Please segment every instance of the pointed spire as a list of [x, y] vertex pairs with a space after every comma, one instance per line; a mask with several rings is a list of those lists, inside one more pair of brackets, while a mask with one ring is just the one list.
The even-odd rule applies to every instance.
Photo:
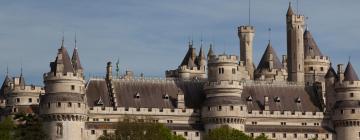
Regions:
[[291, 2], [289, 2], [289, 5], [288, 10], [286, 15], [289, 16], [295, 15], [294, 14], [294, 13], [292, 9]]
[[63, 33], [61, 45], [61, 48], [65, 47], [64, 46], [64, 33]]
[[282, 69], [283, 67], [282, 63], [281, 62], [276, 53], [271, 44], [271, 42], [269, 42], [265, 51], [261, 59], [257, 68], [257, 70], [268, 69], [270, 68], [270, 64], [271, 60], [273, 64], [273, 68], [276, 69]]
[[344, 81], [359, 81], [358, 75], [357, 74], [350, 61], [349, 61], [344, 73]]
[[75, 48], [77, 48], [77, 39], [76, 32], [75, 32], [74, 45]]
[[305, 30], [303, 37], [304, 39], [304, 54], [305, 58], [307, 56], [323, 56], [323, 55], [317, 45], [309, 30]]
[[80, 58], [79, 56], [77, 47], [75, 47], [73, 52], [72, 59], [71, 59], [74, 70], [78, 70], [83, 69], [81, 65]]
[[213, 55], [214, 55], [213, 48], [212, 46], [214, 45], [210, 44], [210, 47], [207, 55], [208, 57], [208, 58]]
[[[66, 74], [68, 72], [74, 73], [73, 68], [72, 62], [66, 48], [64, 46], [64, 37], [63, 35], [61, 47], [58, 50], [57, 56], [55, 60], [55, 61], [50, 63], [51, 71], [52, 72], [56, 73], [59, 72], [63, 72], [61, 73]], [[58, 65], [63, 65], [60, 67], [58, 67]], [[78, 51], [73, 51], [76, 52]]]
[[205, 55], [204, 54], [202, 45], [201, 45], [199, 53], [199, 56], [198, 57], [202, 59], [205, 59]]
[[335, 78], [336, 77], [336, 73], [331, 64], [330, 62], [330, 66], [325, 76], [325, 78]]
[[25, 88], [25, 84], [26, 86], [25, 81], [25, 80], [23, 76], [23, 68], [21, 63], [21, 71], [19, 79], [19, 86], [23, 88]]

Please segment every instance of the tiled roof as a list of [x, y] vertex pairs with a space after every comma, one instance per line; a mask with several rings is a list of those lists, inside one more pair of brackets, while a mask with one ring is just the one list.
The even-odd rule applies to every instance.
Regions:
[[351, 63], [349, 62], [345, 70], [344, 75], [344, 81], [359, 81], [359, 79], [356, 72], [353, 67]]
[[304, 33], [304, 54], [305, 58], [307, 56], [323, 56], [323, 55], [317, 45], [315, 41], [310, 32], [311, 31], [306, 30]]
[[[257, 70], [267, 69], [271, 69], [270, 68], [269, 62], [273, 61], [273, 68], [276, 69], [282, 69], [283, 67], [283, 65], [282, 64], [277, 56], [277, 55], [270, 42], [269, 42], [265, 51], [261, 59], [257, 68]], [[270, 56], [272, 55], [272, 60]]]

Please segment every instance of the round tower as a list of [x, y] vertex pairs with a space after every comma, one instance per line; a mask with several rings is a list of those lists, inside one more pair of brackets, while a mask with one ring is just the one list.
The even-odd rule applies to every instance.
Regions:
[[298, 82], [300, 83], [304, 82], [304, 44], [303, 37], [304, 29], [305, 17], [301, 15], [294, 13], [291, 7], [291, 4], [289, 4], [289, 8], [286, 16], [287, 34], [287, 63], [288, 77], [288, 81]]
[[243, 84], [240, 80], [240, 72], [238, 68], [238, 60], [237, 56], [231, 55], [227, 55], [223, 54], [218, 56], [214, 55], [210, 55], [208, 63], [208, 81], [205, 85], [204, 88], [206, 95], [206, 99], [202, 107], [202, 119], [205, 125], [205, 129], [207, 133], [208, 132], [215, 128], [219, 127], [223, 125], [227, 125], [234, 128], [239, 130], [244, 131], [245, 118], [245, 114], [246, 106], [242, 104], [241, 99], [241, 95], [243, 88]]
[[238, 28], [238, 35], [240, 42], [240, 61], [243, 61], [244, 65], [245, 65], [246, 69], [249, 73], [251, 79], [255, 78], [254, 77], [254, 72], [253, 55], [253, 39], [255, 35], [255, 28], [252, 26], [241, 26], [239, 27]]
[[[85, 140], [85, 122], [88, 118], [87, 113], [87, 108], [86, 99], [84, 95], [85, 87], [85, 83], [81, 67], [79, 61], [75, 60], [71, 61], [66, 49], [62, 45], [59, 50], [55, 61], [50, 63], [51, 68], [50, 72], [44, 74], [45, 94], [41, 96], [40, 101], [40, 114], [44, 121], [44, 128], [51, 139], [56, 140]], [[77, 62], [75, 67], [74, 62]]]
[[333, 111], [332, 119], [336, 133], [337, 139], [346, 140], [350, 140], [359, 139], [360, 129], [360, 105], [359, 107], [360, 99], [360, 81], [357, 75], [350, 62], [343, 73], [342, 69], [342, 65], [339, 65], [338, 71], [338, 75], [339, 79], [335, 84], [335, 99], [336, 101], [332, 111]]

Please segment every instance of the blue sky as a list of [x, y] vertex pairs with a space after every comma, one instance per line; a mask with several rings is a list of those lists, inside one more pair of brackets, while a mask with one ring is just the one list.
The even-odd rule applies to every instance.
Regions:
[[[103, 76], [105, 72], [106, 62], [111, 61], [115, 62], [119, 57], [121, 70], [129, 69], [138, 74], [142, 72], [147, 76], [164, 76], [165, 69], [173, 69], [177, 67], [185, 54], [189, 38], [193, 38], [195, 46], [198, 48], [202, 37], [206, 52], [210, 43], [214, 43], [217, 54], [224, 52], [239, 55], [239, 44], [236, 26], [248, 24], [248, 0], [242, 0], [150, 0], [108, 0], [104, 1], [94, 0], [63, 0], [59, 1], [37, 0], [25, 0], [19, 1], [5, 0], [0, 2], [0, 74], [2, 80], [6, 72], [7, 65], [11, 75], [19, 75], [21, 63], [28, 83], [42, 84], [42, 73], [49, 71], [49, 62], [54, 60], [61, 41], [63, 31], [65, 35], [65, 45], [71, 54], [74, 44], [74, 34], [77, 33], [79, 52], [86, 76], [92, 75]], [[339, 1], [335, 0], [301, 0], [298, 5], [299, 12], [309, 17], [307, 21], [308, 26], [323, 53], [331, 57], [334, 66], [339, 63], [347, 63], [349, 55], [356, 69], [360, 70], [359, 54], [360, 24], [360, 1], [354, 0]], [[268, 40], [268, 28], [272, 28], [271, 37], [272, 44], [279, 56], [286, 53], [285, 26], [285, 16], [289, 0], [252, 0], [252, 14], [251, 21], [256, 30], [254, 49], [254, 59], [257, 64], [265, 48]], [[296, 9], [296, 1], [292, 0], [293, 8]]]

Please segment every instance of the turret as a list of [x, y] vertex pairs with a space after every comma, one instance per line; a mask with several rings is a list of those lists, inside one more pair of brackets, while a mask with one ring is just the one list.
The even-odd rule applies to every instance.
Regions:
[[[87, 119], [87, 106], [86, 99], [84, 95], [85, 87], [85, 82], [82, 74], [78, 73], [74, 69], [74, 65], [71, 60], [66, 49], [63, 45], [63, 40], [55, 61], [50, 63], [51, 70], [47, 73], [44, 74], [45, 94], [40, 97], [40, 115], [44, 121], [43, 123], [44, 129], [50, 137], [50, 139], [57, 140], [85, 140], [85, 122]], [[79, 70], [79, 66], [75, 68]]]
[[302, 83], [304, 82], [304, 43], [303, 38], [305, 17], [294, 13], [291, 7], [290, 3], [289, 6], [288, 11], [286, 16], [287, 32], [287, 63], [288, 77], [288, 81], [290, 81]]
[[240, 61], [243, 61], [244, 65], [245, 65], [246, 69], [249, 73], [250, 77], [250, 79], [253, 79], [254, 77], [254, 73], [253, 54], [253, 39], [255, 35], [255, 28], [252, 26], [242, 26], [238, 27], [238, 35], [240, 42]]
[[202, 109], [202, 119], [205, 124], [205, 128], [206, 132], [223, 125], [228, 125], [236, 129], [244, 131], [245, 119], [245, 114], [246, 106], [242, 104], [241, 97], [242, 92], [243, 88], [243, 84], [240, 80], [240, 74], [238, 62], [238, 56], [222, 54], [217, 56], [212, 54], [208, 60], [208, 72], [209, 76], [208, 82], [204, 85], [204, 90], [206, 94], [206, 98], [203, 104]]
[[258, 80], [277, 81], [286, 81], [287, 75], [287, 73], [279, 59], [275, 51], [272, 46], [270, 40], [265, 51], [256, 70], [255, 71], [255, 79]]
[[78, 48], [75, 47], [73, 51], [72, 60], [71, 58], [73, 67], [75, 73], [80, 74], [78, 75], [83, 75], [83, 69], [81, 65], [80, 58], [78, 52]]
[[[343, 74], [343, 78], [340, 78], [338, 80], [335, 84], [335, 98], [336, 102], [332, 110], [332, 118], [336, 133], [337, 139], [348, 140], [359, 139], [360, 125], [359, 126], [360, 118], [360, 108], [359, 104], [360, 100], [360, 81], [355, 71], [350, 62], [349, 62]], [[338, 71], [341, 77], [342, 73], [342, 69], [341, 64]]]
[[330, 58], [327, 56], [323, 55], [310, 32], [307, 28], [304, 33], [304, 57], [305, 81], [306, 83], [311, 84], [317, 82], [325, 82], [325, 76], [329, 68], [330, 64]]

